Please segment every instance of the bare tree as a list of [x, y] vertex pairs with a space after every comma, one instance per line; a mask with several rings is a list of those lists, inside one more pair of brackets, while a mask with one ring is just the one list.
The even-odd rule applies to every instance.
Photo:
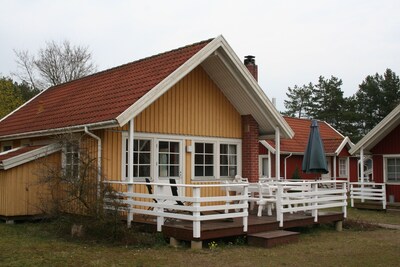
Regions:
[[47, 87], [56, 85], [77, 79], [88, 75], [96, 71], [96, 67], [92, 60], [92, 56], [87, 47], [77, 46], [70, 45], [70, 41], [66, 40], [61, 43], [52, 42], [46, 42], [46, 47], [39, 50], [36, 56], [34, 56], [27, 51], [20, 51], [14, 50], [17, 59], [16, 60], [18, 68], [16, 72], [13, 74], [23, 81], [31, 85], [33, 88], [41, 90]]

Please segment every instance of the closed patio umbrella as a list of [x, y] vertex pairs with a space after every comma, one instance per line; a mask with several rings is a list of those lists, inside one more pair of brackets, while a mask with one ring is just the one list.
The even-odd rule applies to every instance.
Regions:
[[308, 173], [321, 173], [325, 174], [329, 172], [327, 166], [327, 162], [323, 145], [320, 135], [317, 120], [312, 120], [310, 128], [310, 133], [302, 164], [302, 168], [303, 172]]

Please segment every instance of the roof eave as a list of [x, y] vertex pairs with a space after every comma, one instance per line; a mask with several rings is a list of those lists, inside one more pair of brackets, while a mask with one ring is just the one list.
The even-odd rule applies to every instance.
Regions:
[[31, 132], [26, 132], [8, 135], [2, 136], [0, 136], [0, 141], [4, 141], [16, 139], [29, 138], [37, 137], [42, 136], [47, 136], [61, 134], [63, 133], [76, 132], [84, 131], [84, 128], [87, 127], [93, 130], [107, 128], [116, 127], [120, 126], [116, 120], [108, 120], [110, 121], [106, 121], [86, 124], [60, 128], [43, 130]]

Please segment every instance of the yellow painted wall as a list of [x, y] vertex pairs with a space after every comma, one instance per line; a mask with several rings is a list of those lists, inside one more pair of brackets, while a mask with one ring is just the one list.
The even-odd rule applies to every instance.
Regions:
[[[46, 201], [48, 192], [45, 185], [41, 184], [38, 178], [40, 174], [41, 165], [44, 161], [34, 161], [6, 170], [0, 170], [0, 216], [20, 216], [40, 214], [43, 201]], [[55, 153], [46, 158], [46, 164], [60, 164], [60, 153]]]
[[241, 116], [203, 69], [199, 66], [191, 72], [135, 118], [135, 132], [143, 132], [186, 135], [215, 137], [236, 138], [241, 138]]

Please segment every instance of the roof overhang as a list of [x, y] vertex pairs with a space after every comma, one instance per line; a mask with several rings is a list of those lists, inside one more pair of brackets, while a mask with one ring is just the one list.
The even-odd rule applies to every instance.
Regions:
[[[61, 150], [61, 148], [59, 144], [49, 144], [51, 145], [44, 146], [39, 148], [13, 157], [8, 159], [4, 159], [0, 165], [0, 169], [7, 170], [31, 161], [51, 154]], [[17, 149], [12, 150], [16, 152]]]
[[72, 126], [70, 127], [59, 128], [53, 129], [49, 129], [40, 131], [28, 132], [19, 133], [15, 134], [2, 136], [0, 137], [0, 141], [4, 141], [16, 139], [29, 138], [37, 137], [42, 136], [48, 136], [66, 133], [83, 132], [86, 126], [88, 129], [92, 130], [108, 128], [120, 126], [116, 120], [109, 120], [111, 121], [98, 122], [90, 124]]
[[349, 137], [346, 136], [343, 140], [341, 144], [339, 145], [334, 154], [337, 155], [339, 155], [345, 146], [347, 145], [351, 148], [350, 149], [355, 145], [350, 141]]
[[379, 123], [354, 146], [349, 152], [353, 155], [357, 153], [363, 148], [367, 153], [371, 149], [378, 143], [388, 134], [400, 124], [400, 105], [399, 105], [391, 112]]
[[197, 67], [201, 65], [207, 73], [241, 115], [252, 115], [254, 119], [258, 122], [260, 129], [260, 134], [275, 134], [278, 127], [282, 138], [292, 138], [294, 134], [290, 127], [265, 94], [256, 81], [223, 37], [219, 36], [212, 41], [156, 86], [117, 117], [119, 126], [123, 126], [139, 114], [171, 88], [175, 84]]
[[276, 153], [275, 147], [274, 149], [268, 142], [264, 140], [260, 140], [259, 142], [266, 148], [267, 148], [267, 150], [274, 154]]

